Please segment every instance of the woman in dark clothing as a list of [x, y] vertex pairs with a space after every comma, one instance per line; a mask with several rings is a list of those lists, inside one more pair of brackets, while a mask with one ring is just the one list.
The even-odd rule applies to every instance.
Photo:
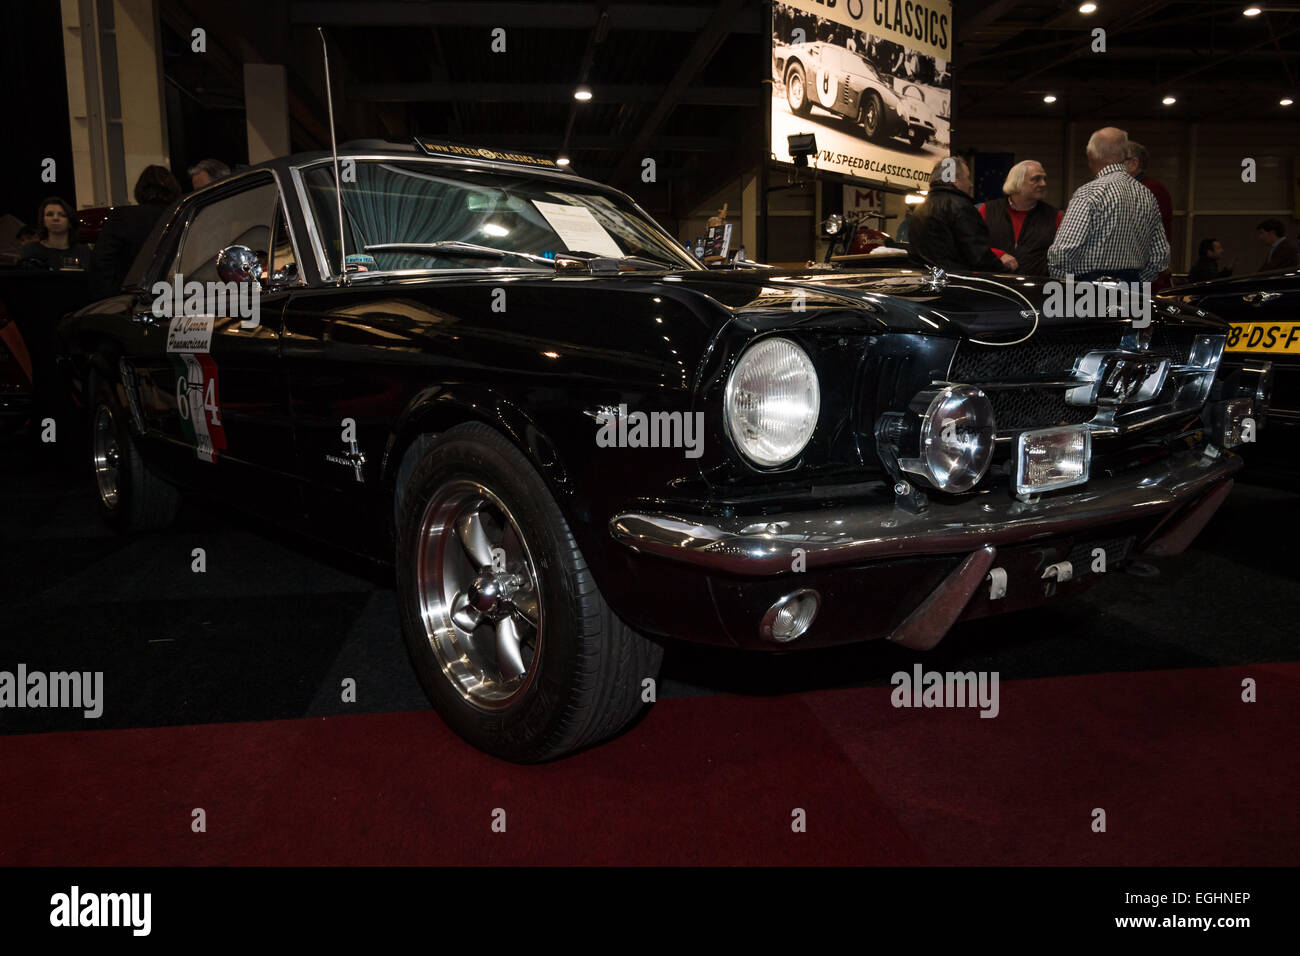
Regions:
[[132, 264], [159, 218], [182, 193], [179, 184], [167, 168], [153, 164], [144, 169], [133, 188], [137, 205], [113, 207], [107, 218], [94, 250], [92, 269], [92, 292], [99, 297], [113, 295], [120, 289]]
[[77, 226], [73, 208], [66, 201], [58, 197], [49, 197], [41, 202], [38, 208], [38, 240], [23, 245], [20, 254], [23, 265], [55, 271], [62, 269], [84, 269], [89, 265], [91, 252], [90, 247], [77, 241]]

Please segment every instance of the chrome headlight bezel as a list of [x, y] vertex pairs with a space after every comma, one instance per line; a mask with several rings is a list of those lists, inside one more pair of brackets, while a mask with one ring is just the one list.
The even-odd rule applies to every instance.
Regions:
[[[806, 350], [790, 339], [780, 336], [770, 336], [751, 343], [743, 351], [728, 375], [723, 397], [723, 415], [727, 432], [737, 450], [748, 463], [763, 468], [775, 468], [788, 464], [803, 452], [816, 429], [820, 413], [820, 385], [815, 366]], [[754, 370], [755, 362], [766, 361], [794, 361], [797, 367], [795, 373], [804, 376], [804, 385], [794, 385], [795, 390], [802, 392], [803, 408], [798, 422], [791, 423], [795, 429], [794, 436], [773, 447], [770, 430], [765, 434], [754, 424], [754, 417], [763, 417], [761, 412], [739, 407], [740, 400], [750, 398], [761, 408], [761, 403], [775, 398], [771, 394], [755, 396], [753, 391], [743, 386], [742, 377]]]

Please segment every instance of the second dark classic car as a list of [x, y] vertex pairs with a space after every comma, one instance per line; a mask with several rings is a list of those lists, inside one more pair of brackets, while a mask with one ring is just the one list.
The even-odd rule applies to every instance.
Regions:
[[121, 294], [70, 314], [60, 327], [73, 381], [91, 413], [90, 459], [102, 513], [118, 528], [160, 527], [173, 517], [181, 488], [227, 497], [246, 509], [395, 564], [402, 628], [424, 689], [450, 726], [482, 750], [519, 762], [545, 761], [616, 735], [640, 713], [669, 638], [772, 651], [884, 638], [918, 650], [934, 646], [955, 622], [1059, 599], [1137, 554], [1182, 551], [1227, 495], [1241, 460], [1228, 449], [1253, 397], [1214, 392], [1227, 327], [1212, 316], [1173, 307], [1143, 329], [1122, 318], [1076, 321], [1043, 317], [1036, 281], [895, 269], [872, 273], [800, 273], [754, 268], [707, 272], [627, 196], [533, 157], [425, 142], [415, 147], [361, 144], [266, 163], [189, 195], [164, 217]]
[[[1260, 431], [1254, 440], [1294, 461], [1295, 438], [1300, 432], [1300, 270], [1253, 274], [1175, 287], [1165, 292], [1163, 298], [1180, 306], [1213, 313], [1231, 324], [1226, 344], [1223, 375], [1225, 381], [1237, 375], [1260, 381], [1264, 388], [1256, 403], [1256, 418]], [[1266, 422], [1269, 433], [1266, 440], [1263, 431]]]

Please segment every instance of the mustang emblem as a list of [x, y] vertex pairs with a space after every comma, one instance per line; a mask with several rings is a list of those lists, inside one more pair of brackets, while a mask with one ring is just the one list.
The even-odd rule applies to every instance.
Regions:
[[1159, 373], [1164, 363], [1156, 360], [1139, 360], [1119, 358], [1112, 358], [1103, 363], [1097, 398], [1099, 404], [1123, 405], [1133, 399], [1151, 378]]
[[1065, 400], [1072, 404], [1114, 406], [1151, 401], [1159, 394], [1166, 380], [1170, 363], [1168, 359], [1155, 358], [1139, 353], [1117, 351], [1088, 353], [1076, 363], [1075, 374], [1082, 384], [1068, 389]]

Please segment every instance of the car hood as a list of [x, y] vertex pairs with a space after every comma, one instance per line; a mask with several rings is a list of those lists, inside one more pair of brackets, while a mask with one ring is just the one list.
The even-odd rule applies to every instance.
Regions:
[[[757, 331], [811, 323], [853, 326], [875, 331], [915, 332], [953, 337], [975, 337], [1010, 340], [1027, 334], [1037, 321], [1039, 329], [1128, 325], [1130, 320], [1122, 317], [1085, 319], [1043, 316], [1046, 277], [985, 274], [947, 275], [938, 283], [932, 281], [929, 268], [891, 268], [858, 272], [798, 270], [745, 270], [678, 273], [664, 280], [716, 300], [738, 320]], [[1154, 307], [1164, 319], [1200, 324], [1221, 332], [1220, 321], [1174, 301], [1162, 300]]]

